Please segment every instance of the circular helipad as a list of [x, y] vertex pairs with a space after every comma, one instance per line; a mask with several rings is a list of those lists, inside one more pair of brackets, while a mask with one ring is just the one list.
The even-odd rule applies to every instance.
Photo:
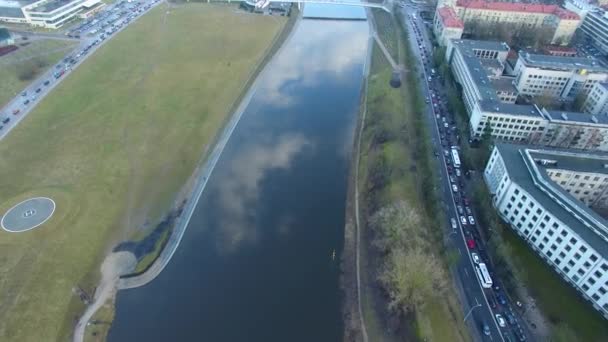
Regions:
[[44, 197], [36, 197], [24, 201], [17, 204], [7, 211], [2, 218], [0, 224], [3, 229], [10, 232], [23, 232], [40, 226], [50, 218], [54, 212], [55, 208], [55, 203], [52, 199]]

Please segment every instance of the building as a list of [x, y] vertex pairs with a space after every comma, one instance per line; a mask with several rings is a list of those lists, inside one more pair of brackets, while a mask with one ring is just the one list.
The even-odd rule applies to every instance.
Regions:
[[581, 30], [587, 39], [600, 51], [605, 55], [608, 55], [608, 13], [600, 8], [596, 8], [588, 12], [581, 25]]
[[608, 115], [608, 83], [604, 82], [599, 82], [594, 85], [586, 99], [583, 105], [583, 111], [590, 114], [597, 115]]
[[551, 46], [546, 46], [543, 48], [543, 52], [548, 55], [554, 56], [565, 57], [576, 57], [577, 53], [576, 49], [575, 49], [571, 47], [560, 46], [550, 45]]
[[492, 153], [484, 172], [484, 178], [492, 197], [492, 202], [502, 219], [549, 265], [569, 284], [573, 287], [598, 311], [608, 319], [608, 222], [593, 211], [578, 198], [586, 198], [574, 192], [579, 191], [596, 193], [593, 197], [606, 198], [604, 192], [607, 187], [608, 159], [605, 155], [541, 149], [519, 145], [497, 143]]
[[581, 93], [586, 95], [596, 82], [605, 82], [608, 78], [608, 66], [599, 60], [592, 57], [587, 58], [581, 57], [565, 57], [536, 54], [520, 51], [514, 70], [516, 75], [515, 86], [520, 94], [535, 96], [548, 96], [568, 100], [572, 100]]
[[460, 39], [464, 29], [464, 24], [458, 17], [452, 8], [447, 6], [438, 6], [436, 10], [433, 26], [433, 30], [438, 42], [442, 46], [446, 46], [449, 39]]
[[546, 27], [552, 29], [551, 44], [557, 44], [564, 45], [569, 43], [580, 23], [580, 16], [573, 12], [562, 8], [556, 5], [551, 5], [535, 4], [516, 2], [494, 2], [483, 0], [456, 0], [456, 2], [446, 2], [452, 4], [456, 13], [465, 25], [471, 22], [475, 22], [497, 24], [512, 24], [518, 26], [523, 26], [536, 29]]
[[58, 28], [62, 26], [66, 23], [78, 17], [81, 13], [85, 13], [94, 10], [100, 6], [100, 0], [0, 0], [0, 21], [14, 23], [29, 24], [35, 26], [49, 28]]
[[586, 0], [565, 0], [563, 4], [564, 8], [577, 14], [580, 16], [583, 21], [588, 12], [593, 10], [597, 7], [595, 5]]
[[11, 35], [8, 29], [0, 27], [0, 48], [15, 44], [14, 43], [14, 40]]
[[[518, 93], [516, 84], [522, 77], [519, 73], [515, 78], [498, 75], [494, 70], [498, 64], [503, 66], [509, 53], [509, 47], [504, 43], [489, 41], [459, 40], [449, 40], [446, 52], [446, 58], [456, 81], [462, 87], [462, 96], [469, 118], [469, 131], [472, 139], [480, 139], [486, 131], [496, 139], [565, 148], [600, 151], [608, 151], [608, 115], [597, 116], [583, 113], [547, 110], [536, 105], [526, 105], [514, 104]], [[567, 83], [570, 79], [558, 81]], [[520, 65], [519, 72], [525, 70]]]

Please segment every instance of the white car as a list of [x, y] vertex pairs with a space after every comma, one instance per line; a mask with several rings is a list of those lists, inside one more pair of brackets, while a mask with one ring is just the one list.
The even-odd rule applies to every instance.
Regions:
[[458, 192], [458, 188], [456, 184], [452, 184], [452, 188], [453, 192], [457, 193]]
[[461, 172], [460, 169], [456, 168], [455, 170], [456, 172], [456, 176], [459, 177], [461, 176]]
[[506, 327], [506, 322], [504, 318], [500, 314], [496, 314], [495, 317], [497, 322], [499, 326], [503, 328]]
[[453, 218], [451, 218], [450, 221], [451, 221], [451, 225], [452, 229], [457, 229], [457, 223], [455, 219]]
[[471, 255], [472, 259], [475, 264], [479, 264], [481, 260], [480, 259], [478, 254], [476, 253], [471, 253]]
[[471, 215], [469, 215], [468, 218], [469, 222], [473, 225], [475, 224], [475, 220], [473, 216]]
[[465, 217], [464, 216], [460, 216], [461, 223], [464, 225], [467, 225], [467, 221]]

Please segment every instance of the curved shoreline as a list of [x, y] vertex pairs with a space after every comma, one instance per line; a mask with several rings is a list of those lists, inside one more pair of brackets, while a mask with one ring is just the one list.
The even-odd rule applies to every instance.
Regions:
[[168, 264], [179, 245], [188, 225], [194, 211], [209, 179], [226, 145], [252, 99], [256, 92], [259, 83], [262, 77], [265, 73], [268, 65], [276, 55], [282, 51], [285, 42], [289, 40], [299, 23], [300, 16], [299, 12], [297, 17], [293, 26], [284, 28], [290, 30], [289, 34], [283, 40], [274, 42], [271, 47], [278, 43], [280, 46], [264, 64], [260, 65], [261, 71], [258, 73], [253, 72], [255, 79], [248, 89], [245, 95], [241, 100], [236, 110], [228, 122], [216, 143], [213, 150], [200, 170], [188, 201], [181, 215], [176, 219], [175, 226], [165, 246], [156, 260], [144, 273], [133, 277], [121, 278], [118, 280], [117, 287], [118, 290], [130, 289], [144, 286], [156, 278]]

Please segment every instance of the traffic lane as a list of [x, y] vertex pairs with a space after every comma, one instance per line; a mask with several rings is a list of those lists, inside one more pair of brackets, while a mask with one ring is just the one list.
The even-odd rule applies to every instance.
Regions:
[[[488, 301], [475, 274], [472, 275], [475, 276], [474, 282], [478, 285], [472, 287], [477, 288], [477, 292], [480, 293], [486, 305], [483, 305], [485, 314], [481, 316], [483, 319], [490, 329], [491, 333], [490, 337], [497, 336], [502, 340], [501, 332], [490, 310]], [[431, 103], [430, 110], [434, 119], [430, 119], [435, 123], [434, 131], [436, 136], [439, 135], [435, 110]], [[426, 93], [427, 95], [430, 91], [428, 90], [429, 84], [426, 78], [426, 70], [423, 66], [423, 72], [425, 83]], [[465, 239], [462, 227], [458, 221], [458, 224], [462, 238], [460, 243], [464, 246], [464, 239]], [[456, 205], [456, 201], [455, 201], [452, 193], [450, 192], [448, 196], [452, 201], [454, 208]], [[445, 178], [444, 189], [448, 186], [451, 190], [451, 184], [448, 185], [449, 179]], [[414, 48], [421, 60], [421, 50]], [[444, 157], [443, 163], [443, 167], [446, 171], [446, 174], [448, 174]], [[467, 259], [469, 260], [469, 264], [473, 265], [471, 260], [467, 250]], [[409, 42], [414, 44], [414, 39]], [[423, 31], [426, 28], [423, 28], [418, 30]], [[490, 320], [494, 322], [493, 325]], [[416, 43], [414, 47], [417, 47]], [[424, 35], [422, 31], [421, 34]], [[417, 36], [419, 35], [413, 34]]]

